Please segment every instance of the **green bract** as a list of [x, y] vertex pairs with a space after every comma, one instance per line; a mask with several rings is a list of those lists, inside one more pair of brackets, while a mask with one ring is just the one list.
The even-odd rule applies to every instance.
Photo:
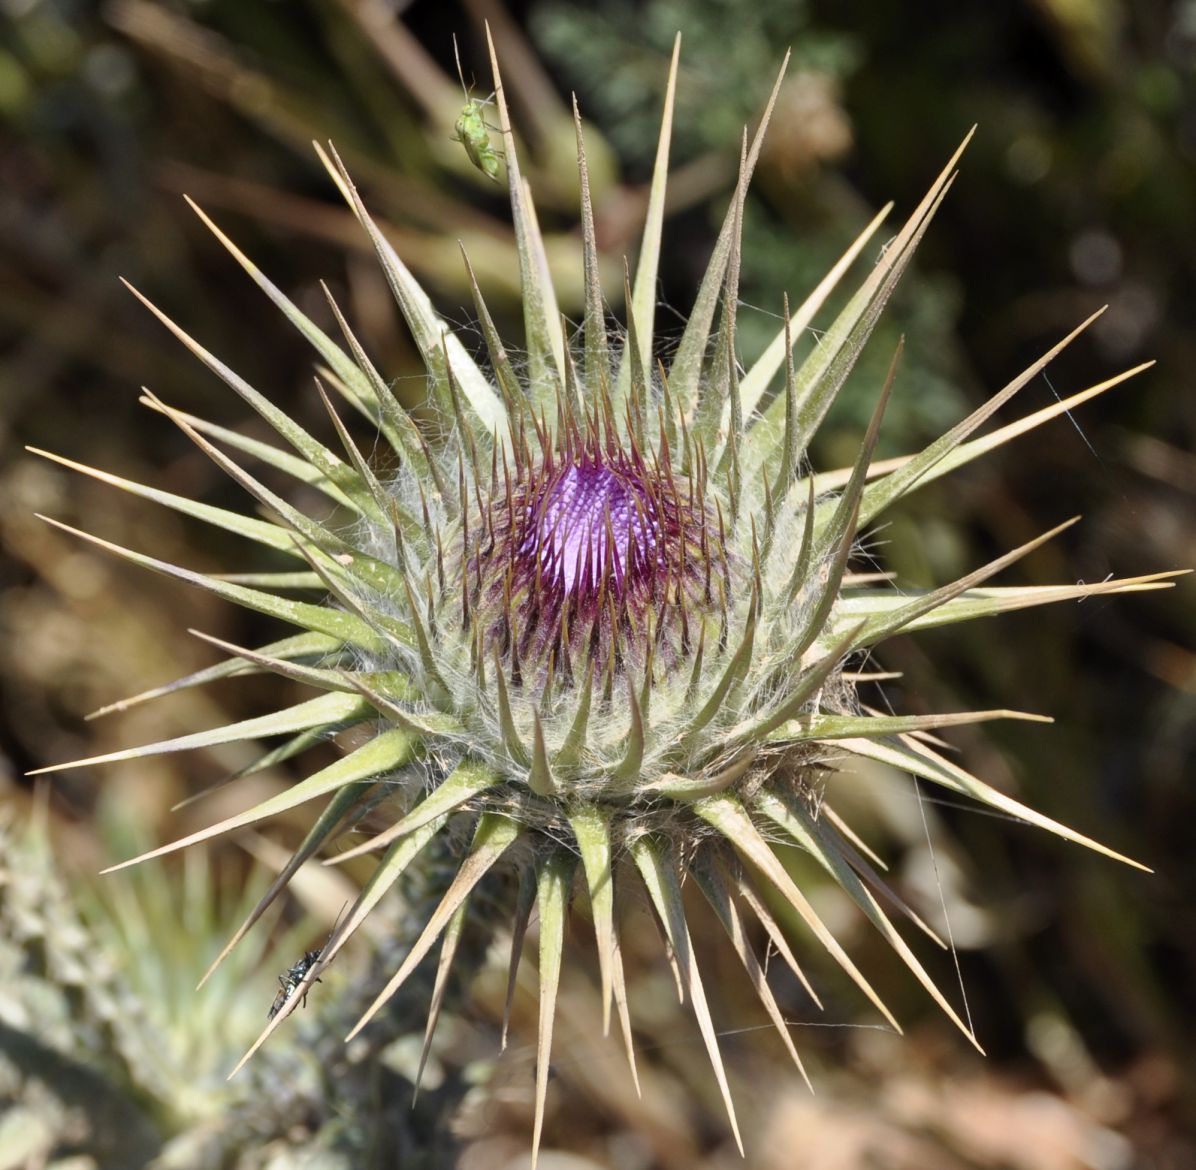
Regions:
[[[441, 950], [429, 1039], [473, 891], [492, 867], [519, 866], [527, 879], [511, 915], [517, 957], [534, 900], [539, 916], [540, 1014], [534, 1145], [539, 1146], [565, 923], [571, 897], [583, 889], [592, 912], [605, 1014], [612, 1003], [631, 1056], [631, 1032], [618, 939], [620, 893], [630, 881], [648, 892], [740, 1140], [680, 888], [691, 878], [708, 900], [799, 1069], [801, 1063], [749, 939], [748, 921], [761, 922], [786, 961], [797, 964], [767, 905], [787, 904], [889, 1022], [897, 1023], [778, 858], [778, 841], [803, 847], [867, 917], [955, 1023], [972, 1037], [895, 928], [882, 899], [905, 911], [834, 808], [833, 766], [844, 756], [878, 760], [1116, 858], [1115, 853], [998, 792], [936, 751], [921, 731], [1019, 714], [1003, 710], [923, 716], [878, 715], [860, 707], [844, 665], [892, 635], [1091, 594], [1161, 588], [1165, 574], [1079, 586], [992, 588], [985, 581], [1053, 535], [1058, 529], [935, 591], [898, 591], [849, 571], [859, 533], [908, 492], [1137, 373], [1133, 370], [979, 438], [978, 429], [1092, 321], [1086, 321], [969, 417], [922, 451], [881, 466], [872, 460], [891, 374], [852, 469], [814, 475], [805, 452], [953, 179], [957, 152], [829, 325], [818, 315], [888, 215], [882, 211], [794, 312], [759, 361], [742, 373], [735, 348], [742, 206], [772, 105], [743, 151], [739, 182], [683, 335], [666, 367], [655, 369], [653, 324], [677, 57], [674, 53], [641, 251], [625, 291], [626, 330], [608, 335], [580, 122], [578, 128], [586, 306], [580, 347], [567, 344], [492, 50], [496, 100], [520, 261], [527, 366], [517, 374], [469, 270], [490, 370], [476, 364], [374, 223], [335, 152], [320, 155], [371, 241], [427, 368], [428, 401], [441, 424], [425, 429], [403, 410], [335, 307], [340, 342], [305, 317], [197, 207], [197, 213], [321, 357], [333, 395], [320, 390], [343, 454], [306, 431], [150, 304], [165, 325], [278, 432], [285, 448], [250, 440], [145, 396], [275, 517], [251, 518], [71, 464], [99, 479], [249, 538], [294, 559], [294, 571], [244, 582], [213, 578], [88, 536], [91, 542], [298, 628], [254, 651], [220, 643], [227, 660], [151, 695], [257, 669], [310, 684], [318, 696], [272, 715], [82, 762], [91, 764], [263, 736], [285, 736], [263, 767], [350, 726], [371, 733], [344, 757], [254, 808], [124, 864], [133, 864], [319, 801], [310, 832], [230, 948], [298, 870], [382, 795], [396, 811], [388, 829], [338, 856], [378, 855], [377, 868], [300, 987], [308, 986], [439, 833], [473, 840], [420, 938], [356, 1027], [364, 1027], [439, 940]], [[349, 520], [335, 529], [293, 508], [242, 463], [255, 459], [320, 490]], [[400, 466], [382, 480], [352, 441], [332, 397], [384, 435]], [[486, 131], [474, 101], [457, 124], [467, 149]], [[818, 321], [825, 332], [796, 369], [793, 344]], [[301, 1001], [298, 992], [284, 1004], [262, 1039]]]

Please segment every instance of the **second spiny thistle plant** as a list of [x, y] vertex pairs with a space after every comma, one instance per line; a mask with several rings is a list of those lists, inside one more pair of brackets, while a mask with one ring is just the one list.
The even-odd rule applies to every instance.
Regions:
[[[218, 238], [320, 356], [319, 391], [344, 454], [312, 435], [149, 303], [163, 325], [276, 430], [285, 447], [268, 445], [170, 407], [147, 390], [144, 402], [176, 424], [273, 517], [257, 519], [69, 463], [95, 478], [250, 539], [293, 560], [292, 571], [247, 582], [212, 577], [79, 533], [96, 545], [299, 629], [255, 650], [217, 642], [227, 659], [162, 691], [261, 669], [310, 685], [319, 695], [264, 717], [92, 759], [86, 765], [273, 735], [285, 738], [264, 760], [281, 760], [348, 728], [358, 729], [348, 754], [253, 808], [123, 864], [135, 864], [257, 823], [309, 802], [320, 809], [305, 839], [231, 943], [242, 937], [302, 865], [355, 825], [363, 807], [394, 809], [389, 827], [337, 856], [377, 855], [374, 873], [258, 1043], [281, 1024], [377, 905], [438, 838], [460, 861], [417, 941], [353, 1030], [363, 1029], [437, 943], [441, 946], [424, 1055], [478, 883], [493, 869], [520, 873], [510, 913], [516, 958], [533, 908], [538, 914], [539, 1014], [533, 1148], [539, 1149], [567, 913], [581, 893], [593, 919], [604, 1024], [614, 1012], [636, 1074], [619, 935], [621, 903], [644, 897], [658, 918], [678, 983], [696, 1018], [738, 1145], [743, 1146], [695, 951], [684, 884], [699, 888], [799, 1070], [802, 1063], [750, 940], [759, 928], [805, 983], [780, 918], [798, 921], [894, 1027], [898, 1024], [781, 860], [787, 845], [808, 851], [969, 1039], [975, 1039], [894, 926], [891, 910], [916, 918], [878, 873], [865, 846], [835, 810], [835, 768], [855, 757], [881, 762], [1120, 860], [1129, 860], [1004, 795], [937, 751], [929, 729], [1023, 714], [1004, 710], [913, 716], [874, 713], [857, 699], [855, 669], [887, 637], [1049, 602], [1165, 586], [1167, 574], [1058, 587], [988, 587], [984, 583], [1067, 525], [932, 591], [898, 590], [850, 565], [862, 531], [908, 493], [1135, 374], [1134, 369], [978, 438], [975, 433], [1095, 318], [1083, 323], [966, 419], [917, 454], [882, 464], [872, 459], [892, 371], [851, 469], [815, 474], [805, 453], [953, 180], [958, 151], [796, 368], [794, 350], [887, 217], [888, 207], [871, 222], [748, 370], [737, 361], [736, 320], [743, 204], [777, 89], [742, 154], [737, 186], [682, 338], [663, 365], [653, 327], [677, 57], [675, 47], [637, 270], [625, 280], [626, 328], [608, 329], [580, 121], [577, 128], [586, 311], [576, 346], [559, 313], [492, 46], [494, 97], [519, 256], [527, 360], [516, 370], [465, 259], [489, 369], [473, 360], [372, 220], [334, 149], [319, 155], [368, 236], [426, 365], [430, 426], [405, 412], [329, 297], [339, 342], [299, 311], [197, 207]], [[322, 491], [347, 517], [335, 527], [298, 510], [246, 469], [245, 456]], [[384, 476], [363, 456], [333, 403], [336, 398], [384, 437], [399, 466]]]

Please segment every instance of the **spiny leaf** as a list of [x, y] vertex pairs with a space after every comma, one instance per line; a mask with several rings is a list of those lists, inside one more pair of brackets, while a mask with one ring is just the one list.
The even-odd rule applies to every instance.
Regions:
[[611, 969], [612, 981], [612, 991], [630, 1071], [637, 1096], [642, 1098], [642, 1093], [638, 1073], [626, 988], [624, 971], [619, 943], [616, 935], [612, 957]]
[[834, 740], [859, 736], [872, 737], [1003, 719], [1014, 719], [1045, 723], [1054, 722], [1050, 717], [1005, 709], [944, 713], [916, 716], [847, 716], [813, 713], [803, 714], [785, 723], [767, 737], [770, 742], [799, 742], [817, 740]]
[[447, 777], [434, 787], [430, 793], [399, 821], [374, 837], [327, 860], [326, 864], [339, 864], [389, 845], [395, 840], [412, 833], [460, 808], [468, 802], [501, 782], [501, 777], [481, 761], [467, 758], [461, 761]]
[[[174, 407], [168, 407], [174, 417], [184, 420], [196, 431], [216, 440], [225, 446], [242, 452], [316, 489], [338, 504], [352, 510], [352, 500], [321, 471], [306, 460], [287, 451], [208, 421]], [[165, 413], [165, 405], [160, 398], [143, 387], [142, 397], [137, 401], [158, 413]]]
[[449, 818], [446, 814], [429, 821], [392, 843], [367, 881], [354, 905], [329, 939], [321, 954], [318, 968], [322, 969], [328, 965], [357, 930], [368, 921], [370, 913], [432, 839], [445, 827]]
[[[865, 842], [861, 836], [854, 831], [825, 799], [819, 805], [819, 815], [827, 821], [839, 834], [844, 845], [849, 844], [859, 851], [861, 862], [865, 858], [879, 869], [887, 872], [889, 867], [882, 857]], [[858, 865], [852, 860], [853, 867], [859, 869]]]
[[482, 295], [472, 266], [462, 244], [461, 250], [468, 276], [475, 309], [485, 338], [490, 363], [506, 401], [508, 409], [523, 407], [524, 391]]
[[[862, 285], [797, 372], [798, 400], [798, 446], [804, 450], [853, 366], [880, 313], [904, 271], [952, 181], [956, 162], [974, 133], [972, 129]], [[754, 475], [776, 445], [785, 405], [779, 400], [773, 402], [749, 433], [744, 460], [746, 475]]]
[[[389, 681], [384, 672], [370, 672], [376, 676], [372, 677], [363, 672], [340, 671], [341, 678], [348, 687], [366, 699], [379, 715], [422, 739], [429, 740], [441, 737], [461, 737], [465, 729], [455, 717], [441, 712], [418, 712], [401, 707], [397, 699], [378, 687], [385, 688]], [[396, 680], [401, 688], [400, 694], [407, 690], [407, 676], [399, 675]]]
[[535, 878], [531, 867], [522, 867], [519, 873], [519, 883], [511, 930], [511, 948], [508, 966], [507, 990], [504, 1003], [500, 1043], [501, 1050], [506, 1051], [512, 1009], [517, 985], [518, 973], [525, 938], [537, 892]]
[[[971, 590], [940, 605], [930, 612], [905, 623], [902, 631], [911, 632], [966, 621], [1035, 606], [1108, 594], [1142, 592], [1172, 587], [1173, 579], [1187, 574], [1191, 570], [1173, 570], [1130, 578], [1116, 579], [1076, 586], [1043, 586], [989, 587]], [[910, 603], [909, 595], [854, 594], [841, 597], [835, 607], [835, 624], [842, 618], [854, 619], [866, 615], [887, 615], [896, 608]]]
[[[228, 475], [267, 508], [281, 517], [289, 527], [305, 538], [309, 552], [317, 551], [338, 565], [352, 565], [353, 574], [374, 588], [387, 593], [397, 585], [392, 567], [347, 543], [323, 525], [315, 521], [276, 494], [201, 436], [163, 404], [159, 404], [162, 411], [175, 422], [186, 435]], [[374, 511], [380, 519], [383, 514], [372, 503]]]
[[[692, 422], [700, 384], [700, 371], [720, 290], [722, 286], [735, 230], [735, 210], [733, 204], [725, 218], [668, 375], [670, 390], [686, 423]], [[749, 184], [791, 55], [787, 51], [748, 152], [744, 168], [743, 185]]]
[[[797, 399], [795, 437], [792, 441], [801, 451], [807, 448], [846, 379], [851, 372], [884, 307], [904, 272], [929, 223], [928, 218], [910, 239], [903, 254], [895, 246], [891, 267], [887, 258], [877, 267], [886, 269], [885, 278], [872, 293], [871, 299], [862, 304], [843, 338], [835, 337], [839, 319], [796, 373]], [[774, 450], [783, 424], [784, 406], [779, 400], [773, 402], [751, 432], [745, 446], [744, 462], [748, 474], [756, 474], [759, 468], [779, 462]], [[937, 209], [937, 200], [931, 207], [930, 215]], [[854, 300], [843, 313], [850, 314]]]
[[[628, 437], [641, 445], [645, 442], [644, 416], [651, 397], [648, 378], [644, 372], [645, 360], [634, 316], [629, 312], [623, 349], [621, 357], [620, 373], [629, 369], [630, 397], [628, 401], [627, 391], [614, 395], [611, 412], [617, 417], [622, 406], [626, 411]], [[630, 306], [633, 298], [629, 282], [629, 273], [624, 259], [624, 303]], [[672, 444], [672, 437], [668, 436], [666, 440]]]
[[486, 34], [495, 89], [494, 95], [502, 138], [515, 231], [526, 338], [529, 354], [529, 386], [535, 406], [551, 408], [563, 377], [566, 346], [560, 323], [560, 312], [548, 267], [543, 241], [528, 188], [521, 171], [500, 70], [488, 23]]
[[906, 735], [897, 738], [861, 739], [847, 739], [840, 741], [840, 746], [852, 754], [879, 761], [976, 800], [1003, 813], [1047, 831], [1059, 837], [1146, 872], [1154, 872], [1146, 866], [1042, 814], [994, 788], [934, 751], [930, 746]]
[[[898, 340], [883, 384], [849, 478], [829, 517], [819, 524], [820, 517], [815, 512], [815, 532], [817, 539], [814, 555], [815, 561], [821, 560], [829, 548], [841, 545], [844, 540], [852, 541], [862, 522], [859, 515], [869, 467], [878, 439], [883, 417], [895, 383], [897, 372], [904, 349], [904, 335]], [[835, 595], [839, 592], [837, 581], [830, 594]]]
[[[195, 672], [176, 680], [104, 706], [84, 717], [91, 720], [113, 713], [123, 711], [141, 703], [179, 691], [236, 675], [257, 673], [258, 669], [246, 659], [235, 658]], [[254, 653], [274, 659], [290, 661], [305, 658], [323, 659], [341, 648], [342, 643], [339, 639], [316, 633], [301, 633], [257, 648]]]
[[815, 821], [795, 802], [791, 805], [782, 802], [775, 794], [762, 791], [755, 798], [754, 807], [787, 832], [797, 844], [813, 855], [868, 918], [948, 1017], [983, 1055], [983, 1051], [972, 1030], [952, 1008], [860, 878], [829, 843]]
[[276, 596], [252, 589], [224, 582], [139, 553], [71, 527], [46, 516], [38, 517], [58, 528], [141, 566], [203, 588], [225, 599], [320, 634], [325, 634], [343, 643], [374, 651], [382, 649], [382, 641], [368, 625], [352, 614]]
[[357, 697], [338, 694], [326, 694], [294, 706], [262, 716], [213, 729], [76, 761], [48, 766], [28, 774], [33, 775], [206, 747], [288, 733], [338, 722], [357, 716], [364, 717], [370, 708]]
[[813, 1090], [808, 1075], [793, 1043], [789, 1029], [767, 982], [766, 975], [747, 938], [739, 910], [720, 874], [709, 866], [699, 866], [693, 872], [703, 893], [722, 924], [748, 974], [750, 982], [807, 1086]]
[[609, 813], [597, 804], [582, 804], [569, 814], [569, 823], [573, 830], [586, 879], [598, 952], [604, 1035], [609, 1034], [615, 940], [613, 912], [614, 906], [614, 882]]
[[896, 909], [941, 949], [948, 949], [948, 944], [876, 870], [888, 870], [888, 865], [834, 811], [824, 800], [818, 808], [819, 829], [845, 861], [868, 885], [873, 892]]
[[300, 590], [318, 590], [322, 585], [321, 579], [315, 572], [294, 571], [288, 572], [237, 573], [221, 573], [215, 575], [216, 579], [230, 583], [271, 590], [295, 589]]
[[[793, 343], [790, 329], [789, 304], [787, 294], [783, 302], [785, 317], [782, 339], [784, 347], [785, 370], [784, 387], [785, 416], [782, 449], [775, 484], [771, 492], [781, 506], [785, 504], [788, 494], [795, 484], [801, 453], [798, 444], [796, 383], [792, 352]], [[764, 544], [764, 559], [768, 559], [775, 524], [770, 522], [767, 527]]]
[[730, 794], [723, 794], [695, 803], [694, 810], [723, 834], [735, 850], [762, 878], [771, 888], [775, 889], [798, 914], [847, 975], [852, 979], [895, 1030], [900, 1033], [901, 1029], [895, 1018], [816, 913], [761, 834], [740, 802]]
[[956, 446], [931, 467], [918, 481], [919, 485], [932, 481], [1046, 422], [1070, 411], [1155, 365], [1155, 361], [1147, 361], [1068, 397], [981, 437]]
[[796, 959], [782, 930], [737, 863], [728, 874], [725, 867], [720, 864], [720, 870], [727, 878], [740, 900], [752, 910], [769, 936], [771, 946], [780, 955], [816, 1006], [821, 1009], [823, 1005]]
[[[395, 499], [385, 491], [349, 433], [318, 378], [316, 382], [317, 391], [355, 471], [365, 485], [375, 506], [375, 519], [383, 520], [401, 507]], [[414, 528], [415, 522], [413, 516], [409, 522], [410, 527]]]
[[286, 413], [252, 387], [230, 368], [209, 352], [129, 283], [121, 281], [159, 320], [180, 341], [249, 405], [306, 460], [336, 485], [352, 501], [360, 489], [359, 481], [350, 468], [300, 426]]
[[[194, 629], [187, 631], [204, 641], [265, 670], [317, 687], [322, 690], [361, 694], [360, 690], [346, 678], [343, 670], [312, 667], [244, 648]], [[363, 679], [368, 686], [383, 688], [391, 697], [406, 701], [414, 701], [417, 697], [408, 677], [397, 671], [363, 672]]]
[[[746, 133], [745, 129], [737, 184], [732, 203], [733, 225], [730, 248], [726, 265], [719, 326], [711, 373], [700, 389], [692, 430], [711, 447], [716, 447], [720, 438], [726, 439], [721, 456], [713, 460], [723, 474], [738, 460], [739, 446], [743, 436], [744, 418], [739, 390], [736, 348], [740, 269], [741, 264], [743, 207], [746, 196]], [[720, 436], [719, 423], [724, 414], [727, 420]]]
[[360, 409], [376, 424], [381, 423], [381, 417], [367, 378], [360, 367], [325, 333], [300, 311], [296, 305], [284, 295], [189, 196], [183, 195], [187, 203], [265, 294], [332, 368], [342, 383], [348, 387]]
[[781, 697], [780, 703], [761, 720], [754, 723], [743, 733], [733, 731], [728, 738], [729, 744], [742, 743], [757, 743], [783, 723], [798, 716], [803, 706], [812, 699], [859, 637], [862, 623], [848, 632], [821, 658], [799, 677], [795, 686]]
[[338, 561], [335, 573], [326, 559], [318, 557], [315, 551], [296, 538], [294, 544], [296, 550], [307, 562], [328, 592], [352, 615], [359, 619], [365, 627], [376, 635], [378, 644], [398, 650], [405, 660], [406, 652], [416, 649], [416, 639], [412, 629], [371, 602], [368, 592], [363, 595], [352, 587], [351, 580]]
[[439, 936], [456, 910], [494, 864], [519, 836], [521, 831], [513, 821], [488, 812], [480, 818], [471, 848], [448, 889], [398, 970], [345, 1038], [350, 1041], [395, 994]]
[[331, 310], [378, 406], [378, 424], [395, 452], [410, 461], [418, 462], [422, 461], [422, 448], [418, 428], [394, 395], [389, 385], [383, 380], [353, 332], [326, 284], [320, 284]]
[[743, 1155], [744, 1149], [725, 1071], [690, 936], [674, 862], [665, 856], [659, 844], [644, 835], [631, 843], [630, 852], [642, 876], [678, 964], [715, 1074], [739, 1152]]
[[[965, 419], [882, 479], [867, 488], [861, 510], [862, 522], [869, 523], [894, 501], [910, 491], [917, 482], [925, 479], [932, 468], [959, 450], [963, 439], [984, 423], [992, 414], [1036, 376], [1077, 337], [1106, 311], [1102, 308], [1089, 317]], [[972, 457], [982, 452], [976, 450]]]
[[291, 759], [320, 744], [325, 743], [342, 732], [356, 725], [361, 721], [357, 720], [351, 723], [331, 724], [301, 732], [266, 752], [250, 764], [239, 769], [229, 777], [229, 781], [253, 775]]
[[[787, 583], [782, 594], [785, 605], [791, 606], [809, 577], [814, 548], [814, 523], [816, 515], [814, 482], [812, 478], [807, 478], [805, 482], [807, 491], [806, 503], [802, 513], [803, 517], [801, 542]], [[853, 527], [858, 526], [858, 515], [853, 523]]]
[[567, 854], [555, 852], [539, 867], [537, 900], [540, 920], [539, 943], [539, 1009], [532, 1151], [531, 1163], [534, 1170], [537, 1164], [543, 1124], [553, 1029], [556, 1011], [565, 926], [573, 868], [573, 859]]
[[359, 719], [349, 723], [329, 724], [301, 732], [285, 740], [275, 747], [263, 753], [250, 763], [172, 805], [170, 811], [175, 812], [207, 798], [216, 792], [240, 779], [254, 775], [293, 758], [318, 745], [326, 743], [342, 732], [358, 725]]
[[368, 213], [342, 161], [330, 144], [331, 157], [317, 146], [317, 151], [329, 172], [369, 236], [396, 301], [411, 331], [440, 399], [447, 390], [444, 380], [442, 348], [446, 347], [461, 385], [483, 434], [506, 432], [506, 411], [482, 372], [460, 342], [433, 308], [430, 300]]
[[449, 921], [444, 933], [432, 994], [425, 1025], [425, 1032], [417, 1070], [413, 1085], [412, 1100], [413, 1107], [417, 1098], [435, 1030], [438, 1022], [454, 961], [465, 922], [468, 908], [468, 898], [457, 909]]
[[[333, 959], [344, 944], [368, 917], [373, 908], [444, 824], [440, 821], [432, 823], [395, 844], [371, 876], [354, 906], [322, 950], [319, 958], [304, 977], [304, 984], [310, 987]], [[229, 1074], [230, 1081], [249, 1060], [296, 1006], [302, 996], [296, 994], [289, 998]]]
[[617, 418], [631, 384], [631, 363], [640, 360], [644, 385], [651, 385], [655, 311], [657, 296], [657, 276], [660, 254], [675, 94], [681, 39], [680, 31], [675, 37], [666, 90], [663, 111], [633, 292], [627, 300], [628, 334], [634, 332], [638, 340], [638, 354], [625, 347], [621, 360], [613, 401]]
[[772, 379], [787, 359], [791, 360], [793, 347], [812, 325], [814, 319], [843, 277], [892, 211], [893, 203], [888, 203], [860, 233], [827, 274], [791, 316], [787, 312], [785, 325], [741, 380], [740, 390], [745, 417], [751, 417], [759, 405]]
[[242, 513], [230, 511], [137, 483], [38, 448], [27, 445], [25, 450], [136, 496], [153, 501], [171, 509], [279, 551], [293, 554], [292, 538], [286, 529], [278, 525], [246, 516]]
[[[108, 868], [101, 872], [110, 873], [227, 833], [290, 810], [307, 801], [357, 782], [396, 770], [414, 758], [418, 743], [406, 731], [396, 729], [380, 733], [361, 747], [325, 768], [249, 809], [173, 842]], [[345, 696], [323, 696], [314, 703]]]
[[584, 345], [585, 379], [587, 391], [596, 401], [603, 385], [609, 386], [611, 372], [606, 336], [605, 314], [599, 276], [599, 261], [580, 113], [574, 95], [573, 112], [577, 145], [582, 222], [584, 285], [585, 294]]
[[347, 814], [366, 794], [354, 785], [347, 785], [335, 792], [300, 844], [291, 854], [284, 866], [200, 980], [196, 990], [202, 987], [284, 889], [301, 867], [328, 841]]
[[937, 609], [1022, 558], [1077, 522], [1079, 518], [1074, 517], [946, 586], [926, 592], [912, 601], [907, 601], [891, 610], [882, 617], [874, 617], [865, 622], [855, 645], [859, 647], [875, 643], [893, 635], [920, 617]]
[[[890, 395], [897, 365], [903, 346], [899, 344], [874, 411], [851, 476], [836, 507], [820, 534], [817, 529], [817, 517], [815, 513], [815, 542], [809, 558], [816, 567], [801, 585], [797, 609], [807, 614], [788, 652], [789, 658], [800, 658], [821, 633], [839, 596], [843, 579], [860, 524], [859, 515], [866, 470], [877, 441], [882, 417]], [[804, 542], [802, 552], [795, 570], [806, 561]], [[798, 582], [795, 576], [790, 583], [790, 589]], [[807, 509], [806, 520], [808, 526], [811, 514]]]

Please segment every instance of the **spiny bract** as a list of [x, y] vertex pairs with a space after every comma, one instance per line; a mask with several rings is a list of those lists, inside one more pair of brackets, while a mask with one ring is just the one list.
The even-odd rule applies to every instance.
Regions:
[[[772, 105], [742, 152], [739, 182], [686, 328], [668, 368], [654, 371], [653, 317], [677, 57], [675, 48], [644, 234], [621, 345], [609, 343], [579, 119], [577, 125], [584, 249], [585, 309], [582, 345], [568, 346], [490, 49], [521, 271], [528, 363], [518, 376], [469, 271], [492, 374], [476, 365], [371, 219], [335, 151], [320, 156], [368, 235], [426, 363], [429, 399], [443, 426], [418, 426], [397, 402], [334, 305], [344, 347], [316, 327], [202, 214], [205, 222], [322, 357], [325, 382], [387, 439], [401, 467], [384, 483], [362, 456], [323, 389], [319, 388], [347, 457], [337, 456], [155, 309], [170, 330], [277, 430], [291, 452], [260, 443], [147, 398], [278, 519], [258, 520], [80, 467], [89, 474], [292, 556], [299, 571], [236, 581], [213, 578], [87, 536], [96, 545], [299, 627], [301, 631], [253, 651], [223, 644], [227, 661], [148, 695], [260, 668], [315, 686], [321, 696], [261, 718], [83, 762], [94, 763], [270, 735], [289, 736], [262, 766], [352, 726], [371, 733], [343, 758], [260, 805], [147, 855], [153, 857], [326, 798], [311, 831], [230, 948], [303, 864], [383, 796], [399, 808], [392, 826], [339, 857], [381, 852], [374, 876], [261, 1039], [278, 1026], [388, 890], [436, 836], [468, 825], [473, 841], [419, 940], [356, 1027], [362, 1028], [441, 939], [429, 1039], [474, 887], [504, 857], [528, 878], [512, 912], [517, 956], [534, 899], [539, 915], [540, 1010], [534, 1144], [539, 1147], [566, 914], [576, 888], [591, 904], [606, 1024], [613, 1001], [630, 1057], [631, 1035], [617, 932], [617, 901], [630, 880], [640, 882], [659, 918], [679, 983], [694, 1010], [737, 1140], [739, 1135], [680, 890], [691, 878], [707, 898], [793, 1059], [802, 1066], [752, 947], [746, 918], [758, 922], [805, 982], [768, 904], [785, 903], [890, 1022], [897, 1023], [778, 859], [778, 842], [804, 847], [857, 905], [956, 1024], [971, 1035], [896, 931], [881, 898], [910, 913], [877, 875], [857, 838], [821, 795], [837, 758], [878, 760], [1115, 857], [1112, 852], [1004, 796], [934, 750], [924, 730], [1016, 714], [1003, 710], [914, 717], [873, 714], [860, 706], [844, 665], [892, 635], [1051, 601], [1161, 586], [1163, 574], [1086, 586], [979, 588], [982, 582], [1050, 537], [1051, 532], [942, 589], [898, 592], [848, 571], [858, 533], [905, 493], [1121, 381], [1134, 370], [978, 439], [969, 437], [1090, 323], [1084, 323], [987, 403], [921, 452], [882, 467], [871, 463], [890, 375], [852, 469], [818, 476], [806, 470], [807, 447], [952, 181], [956, 154], [797, 370], [792, 350], [887, 216], [886, 207], [796, 311], [758, 362], [741, 374], [735, 348], [742, 206]], [[320, 490], [355, 519], [335, 530], [293, 508], [230, 457], [229, 450], [253, 457]], [[294, 586], [316, 590], [321, 600], [292, 600]]]

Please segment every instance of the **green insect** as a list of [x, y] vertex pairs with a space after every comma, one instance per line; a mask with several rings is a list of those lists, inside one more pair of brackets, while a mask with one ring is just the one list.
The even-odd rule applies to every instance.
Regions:
[[484, 100], [473, 99], [465, 85], [455, 34], [453, 42], [459, 76], [467, 101], [455, 123], [455, 140], [461, 142], [470, 161], [489, 178], [497, 182], [497, 177], [500, 154], [490, 142], [490, 126], [486, 123], [483, 112], [485, 106], [489, 104], [493, 96]]

